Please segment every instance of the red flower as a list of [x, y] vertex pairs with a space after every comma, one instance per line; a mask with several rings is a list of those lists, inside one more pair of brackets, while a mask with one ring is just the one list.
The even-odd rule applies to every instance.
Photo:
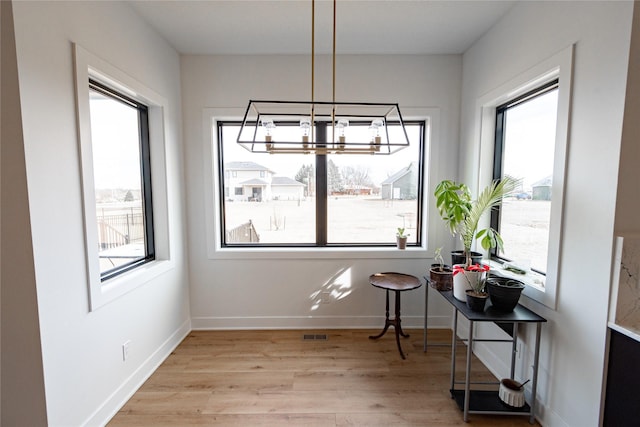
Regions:
[[479, 264], [474, 264], [476, 265], [472, 265], [465, 269], [465, 267], [460, 265], [457, 265], [453, 267], [453, 274], [454, 276], [459, 273], [465, 271], [488, 272], [490, 268], [489, 265]]

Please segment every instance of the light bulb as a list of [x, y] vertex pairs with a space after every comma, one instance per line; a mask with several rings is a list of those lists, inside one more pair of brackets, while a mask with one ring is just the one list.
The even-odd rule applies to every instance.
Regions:
[[311, 126], [311, 122], [309, 118], [304, 118], [300, 120], [300, 127], [302, 134], [302, 142], [304, 143], [308, 143], [309, 139], [310, 132]]
[[272, 147], [271, 140], [272, 142], [272, 133], [276, 126], [272, 119], [263, 119], [265, 118], [261, 119], [261, 123], [265, 131], [265, 143], [266, 141], [265, 147], [267, 151], [270, 151]]
[[374, 119], [371, 123], [369, 129], [372, 135], [372, 148], [376, 151], [380, 150], [381, 139], [380, 134], [380, 130], [384, 125], [384, 119]]
[[262, 125], [265, 130], [265, 140], [267, 141], [271, 141], [272, 133], [276, 126], [274, 123], [272, 119], [262, 119], [261, 121]]
[[337, 130], [338, 128], [338, 133], [339, 141], [341, 145], [341, 148], [344, 148], [344, 144], [346, 139], [345, 137], [345, 133], [346, 129], [349, 125], [349, 121], [346, 119], [339, 119], [336, 125]]

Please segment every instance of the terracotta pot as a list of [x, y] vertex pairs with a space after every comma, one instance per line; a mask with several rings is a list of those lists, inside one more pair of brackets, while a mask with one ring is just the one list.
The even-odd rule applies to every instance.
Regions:
[[406, 235], [405, 237], [403, 237], [397, 236], [397, 248], [402, 250], [406, 249], [407, 239]]
[[440, 264], [432, 264], [430, 271], [430, 286], [439, 291], [447, 291], [452, 289], [453, 283], [453, 272], [451, 267], [447, 265], [443, 265], [443, 269], [440, 271]]

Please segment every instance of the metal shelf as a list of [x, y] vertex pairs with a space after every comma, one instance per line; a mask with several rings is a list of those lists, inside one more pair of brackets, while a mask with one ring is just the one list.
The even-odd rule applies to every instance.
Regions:
[[[496, 311], [490, 304], [483, 313], [471, 311], [464, 303], [455, 299], [451, 291], [437, 291], [454, 309], [453, 331], [451, 346], [451, 385], [450, 392], [452, 397], [463, 412], [463, 421], [468, 422], [470, 414], [515, 415], [529, 416], [529, 422], [533, 424], [535, 417], [535, 404], [540, 344], [541, 326], [547, 320], [532, 311], [518, 304], [512, 312], [507, 313]], [[510, 373], [510, 378], [514, 379], [518, 336], [518, 326], [520, 324], [532, 323], [536, 325], [532, 382], [531, 387], [532, 401], [531, 405], [526, 403], [522, 408], [511, 407], [501, 401], [497, 391], [471, 389], [471, 361], [474, 342], [509, 342], [512, 346]], [[475, 322], [491, 322], [496, 324], [508, 334], [511, 339], [485, 339], [474, 336], [474, 326]], [[466, 359], [464, 389], [455, 389], [455, 384], [460, 384], [455, 381], [456, 363], [456, 348], [459, 341], [466, 342]], [[469, 329], [467, 339], [457, 337], [459, 313], [469, 321]], [[427, 351], [428, 286], [425, 295], [424, 351]], [[429, 279], [425, 278], [429, 284]]]
[[[531, 413], [531, 408], [527, 403], [521, 408], [512, 407], [501, 401], [497, 391], [479, 390], [470, 390], [469, 413], [497, 414], [518, 415], [529, 416]], [[464, 410], [464, 406], [465, 390], [450, 390], [452, 398], [454, 399], [461, 410]]]

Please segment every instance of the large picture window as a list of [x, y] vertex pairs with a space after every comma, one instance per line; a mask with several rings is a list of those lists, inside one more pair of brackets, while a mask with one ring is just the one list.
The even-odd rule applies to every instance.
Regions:
[[[409, 235], [408, 246], [421, 246], [421, 228], [423, 164], [425, 121], [405, 122], [411, 146], [389, 156], [342, 154], [321, 155], [305, 154], [258, 154], [249, 152], [236, 144], [240, 122], [217, 122], [220, 194], [225, 196], [220, 200], [221, 236], [222, 246], [308, 246], [315, 247], [338, 246], [394, 246], [398, 228], [404, 228]], [[349, 133], [369, 133], [369, 123], [350, 123]], [[293, 133], [299, 132], [298, 123], [276, 123], [279, 129], [287, 129]], [[332, 132], [328, 126], [318, 132]]]
[[504, 249], [500, 251], [494, 249], [493, 256], [499, 260], [510, 261], [526, 270], [530, 269], [544, 275], [547, 269], [549, 238], [552, 207], [554, 200], [554, 155], [556, 144], [556, 126], [558, 106], [558, 79], [497, 107], [496, 112], [496, 126], [494, 160], [494, 179], [510, 176], [520, 180], [521, 185], [517, 192], [504, 200], [502, 204], [492, 212], [492, 226], [498, 229], [504, 241]]
[[155, 259], [151, 191], [148, 108], [144, 105], [98, 82], [89, 80], [89, 105], [91, 129], [91, 148], [93, 156], [93, 178], [95, 194], [98, 252], [101, 279], [104, 281], [132, 268]]

